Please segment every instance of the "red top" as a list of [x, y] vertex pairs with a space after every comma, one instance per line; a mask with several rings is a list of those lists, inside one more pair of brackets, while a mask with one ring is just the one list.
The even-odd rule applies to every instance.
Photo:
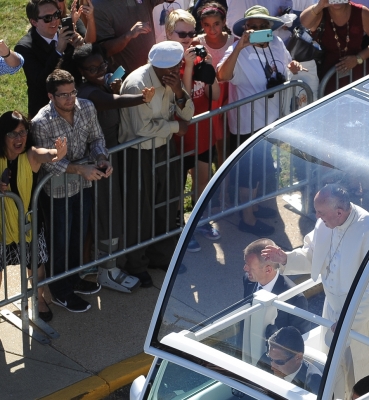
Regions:
[[[193, 101], [195, 109], [195, 115], [201, 114], [209, 110], [209, 102], [205, 92], [205, 88], [206, 84], [200, 81], [192, 81], [192, 86], [191, 97]], [[199, 122], [198, 125], [198, 154], [201, 154], [209, 149], [210, 128], [209, 119]], [[188, 131], [184, 137], [184, 151], [187, 152], [195, 149], [196, 139], [196, 124], [193, 124], [188, 127]], [[178, 152], [180, 152], [180, 137], [174, 134]], [[183, 77], [185, 62], [184, 61], [180, 72], [181, 80]], [[215, 137], [213, 133], [212, 138], [212, 146], [215, 142]]]
[[[322, 79], [328, 70], [339, 62], [340, 57], [352, 55], [356, 55], [362, 50], [361, 46], [364, 33], [362, 19], [362, 4], [351, 3], [351, 13], [349, 21], [349, 33], [347, 30], [347, 23], [341, 26], [334, 24], [340, 45], [340, 51], [337, 45], [337, 41], [334, 36], [335, 36], [328, 8], [323, 8], [324, 27], [324, 31], [320, 38], [320, 43], [325, 53], [323, 64], [318, 78]], [[353, 76], [355, 80], [361, 78], [363, 75], [363, 69], [362, 65], [357, 65], [353, 70]], [[335, 80], [333, 81], [327, 86], [328, 89], [326, 94], [335, 90]], [[348, 80], [344, 82], [340, 82], [340, 87], [348, 84]], [[319, 37], [318, 31], [314, 31], [315, 38]], [[348, 48], [347, 52], [344, 51], [346, 44]], [[349, 38], [348, 44], [346, 40], [347, 34]], [[333, 82], [333, 87], [330, 86]]]

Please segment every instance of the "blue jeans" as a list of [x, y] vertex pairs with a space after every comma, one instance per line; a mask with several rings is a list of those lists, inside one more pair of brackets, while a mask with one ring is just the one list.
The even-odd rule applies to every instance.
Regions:
[[[48, 276], [50, 276], [51, 238], [51, 233], [53, 229], [54, 267], [53, 277], [66, 271], [66, 261], [68, 261], [68, 270], [75, 268], [82, 264], [84, 260], [80, 260], [80, 252], [83, 252], [83, 245], [87, 231], [92, 202], [92, 188], [83, 189], [83, 201], [82, 205], [83, 219], [83, 232], [82, 243], [80, 239], [80, 193], [68, 198], [68, 215], [66, 212], [66, 205], [65, 198], [57, 199], [53, 199], [53, 226], [51, 226], [50, 209], [50, 197], [44, 192], [41, 193], [40, 199], [45, 221], [46, 229], [46, 239], [50, 254], [49, 261], [46, 266]], [[52, 295], [59, 298], [72, 293], [74, 286], [80, 279], [78, 273], [49, 284], [49, 288]], [[66, 257], [66, 217], [68, 220], [67, 234], [68, 252], [68, 259]]]

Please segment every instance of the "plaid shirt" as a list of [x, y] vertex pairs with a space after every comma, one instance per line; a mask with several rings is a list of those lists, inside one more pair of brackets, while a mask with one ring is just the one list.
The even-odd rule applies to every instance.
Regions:
[[[59, 137], [67, 137], [67, 155], [61, 160], [57, 162], [47, 163], [42, 165], [41, 176], [51, 173], [55, 175], [59, 175], [65, 172], [70, 162], [78, 160], [88, 156], [93, 160], [96, 160], [97, 156], [102, 154], [108, 157], [108, 152], [105, 146], [105, 141], [103, 133], [97, 119], [96, 109], [91, 101], [83, 99], [76, 99], [74, 111], [74, 121], [72, 126], [63, 118], [58, 114], [52, 102], [41, 109], [32, 121], [32, 131], [34, 140], [37, 146], [45, 148], [54, 148], [55, 140]], [[68, 187], [67, 194], [69, 198], [80, 191], [80, 181], [82, 181], [83, 188], [91, 187], [92, 183], [82, 178], [78, 175], [71, 175], [68, 180]], [[63, 185], [54, 188], [53, 195], [54, 198], [65, 198], [65, 193], [64, 178]], [[45, 185], [45, 191], [50, 197], [50, 180]]]
[[11, 74], [13, 74], [17, 72], [22, 68], [24, 61], [23, 57], [20, 54], [16, 53], [15, 53], [21, 61], [19, 65], [15, 67], [12, 67], [7, 64], [4, 58], [0, 56], [0, 75]]

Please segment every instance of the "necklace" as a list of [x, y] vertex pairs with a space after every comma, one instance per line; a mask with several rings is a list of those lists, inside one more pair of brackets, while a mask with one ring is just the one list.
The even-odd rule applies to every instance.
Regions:
[[346, 41], [345, 39], [346, 45], [342, 52], [341, 49], [341, 45], [337, 32], [336, 26], [332, 18], [331, 17], [331, 22], [335, 40], [336, 40], [340, 58], [346, 54], [348, 49], [348, 43], [350, 42], [349, 31], [349, 20], [347, 21], [346, 28], [347, 26]]
[[331, 235], [331, 239], [330, 248], [328, 253], [330, 257], [330, 259], [328, 263], [326, 268], [327, 274], [326, 279], [328, 279], [330, 273], [332, 272], [330, 268], [330, 264], [332, 261], [346, 233], [355, 220], [356, 212], [355, 208], [353, 213], [352, 220], [349, 225], [346, 229], [341, 238], [333, 254], [333, 256], [331, 252], [332, 248], [333, 233], [333, 229]]

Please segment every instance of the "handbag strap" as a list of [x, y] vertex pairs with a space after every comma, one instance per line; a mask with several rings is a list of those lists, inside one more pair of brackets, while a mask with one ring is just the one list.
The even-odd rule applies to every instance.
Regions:
[[322, 37], [325, 30], [325, 19], [324, 8], [322, 19], [316, 31], [318, 33], [316, 39], [315, 39], [318, 44], [322, 47], [321, 44]]

